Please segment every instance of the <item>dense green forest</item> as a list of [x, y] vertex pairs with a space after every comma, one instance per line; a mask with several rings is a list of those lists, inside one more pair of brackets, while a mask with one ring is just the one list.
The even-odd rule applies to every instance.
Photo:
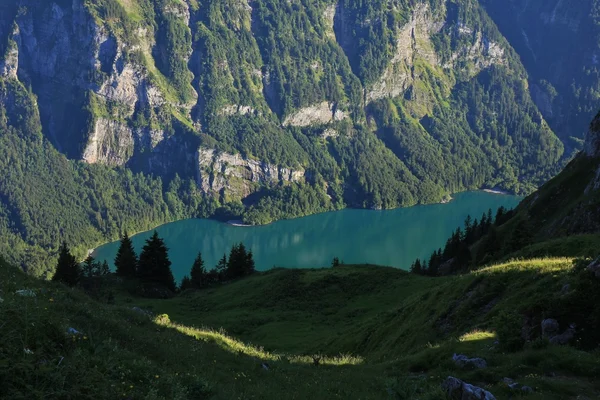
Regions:
[[[10, 259], [43, 274], [46, 255], [54, 257], [62, 239], [74, 244], [78, 258], [101, 241], [117, 238], [125, 228], [132, 232], [174, 219], [193, 217], [236, 218], [255, 224], [346, 207], [387, 208], [437, 202], [452, 192], [493, 187], [520, 194], [528, 194], [563, 166], [563, 148], [576, 149], [582, 140], [565, 138], [565, 130], [544, 110], [532, 85], [540, 85], [527, 63], [521, 63], [521, 44], [514, 47], [505, 22], [497, 23], [493, 1], [457, 0], [446, 2], [437, 0], [353, 1], [257, 0], [245, 5], [233, 0], [86, 0], [77, 8], [69, 1], [59, 1], [53, 6], [35, 0], [11, 1], [0, 3], [0, 107], [4, 116], [0, 124], [6, 178], [0, 180], [2, 226]], [[270, 172], [259, 174], [240, 165], [238, 176], [209, 164], [199, 165], [198, 147], [230, 154]], [[573, 74], [575, 92], [581, 87], [577, 112], [568, 110], [569, 118], [579, 118], [594, 106], [593, 67], [587, 68], [588, 74]], [[272, 173], [283, 169], [297, 172], [293, 180]], [[212, 171], [204, 184], [199, 182], [198, 170]], [[546, 89], [559, 86], [547, 79]], [[221, 183], [212, 187], [218, 173]]]

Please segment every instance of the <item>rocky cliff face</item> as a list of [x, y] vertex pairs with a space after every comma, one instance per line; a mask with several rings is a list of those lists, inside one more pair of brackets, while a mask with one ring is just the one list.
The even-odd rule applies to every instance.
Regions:
[[301, 169], [296, 170], [270, 164], [262, 161], [245, 158], [238, 154], [230, 154], [200, 147], [196, 153], [197, 161], [197, 182], [204, 192], [225, 195], [242, 198], [252, 193], [261, 184], [274, 184], [284, 182], [303, 182], [305, 178], [305, 171]]
[[[424, 181], [424, 176], [456, 170], [456, 165], [431, 169], [427, 164], [440, 157], [448, 142], [479, 146], [484, 132], [496, 127], [498, 120], [483, 128], [480, 119], [495, 120], [496, 110], [462, 110], [461, 122], [441, 135], [426, 124], [435, 110], [445, 109], [453, 102], [457, 86], [469, 84], [482, 90], [489, 100], [501, 97], [476, 79], [485, 71], [503, 67], [506, 71], [500, 91], [519, 87], [523, 75], [508, 43], [502, 39], [478, 4], [462, 0], [450, 3], [422, 1], [398, 2], [380, 7], [375, 15], [370, 8], [345, 0], [314, 4], [284, 0], [224, 1], [160, 0], [57, 0], [49, 3], [36, 0], [7, 0], [0, 5], [0, 78], [19, 80], [37, 96], [44, 134], [60, 152], [72, 159], [134, 169], [168, 178], [175, 174], [196, 180], [203, 191], [243, 197], [262, 186], [284, 181], [302, 182], [303, 172], [289, 170], [281, 165], [304, 165], [331, 182], [360, 184], [377, 199], [374, 188], [385, 180]], [[383, 125], [374, 111], [384, 99], [391, 99], [415, 121], [419, 135], [405, 134], [398, 146], [382, 140], [378, 128]], [[480, 187], [483, 181], [492, 179], [491, 167], [466, 179], [435, 177], [446, 188]], [[391, 207], [405, 202], [398, 199], [419, 197], [416, 188], [387, 190]], [[535, 121], [522, 136], [545, 137], [539, 143], [553, 143], [552, 134]], [[545, 89], [536, 94], [540, 108], [553, 111], [553, 101], [544, 101]], [[366, 80], [358, 71], [371, 61], [376, 72]], [[363, 165], [380, 157], [391, 157], [381, 164], [385, 171]], [[352, 127], [359, 127], [368, 136], [361, 145]], [[456, 117], [446, 114], [438, 125], [454, 125]], [[530, 166], [514, 165], [507, 167], [514, 176]], [[245, 159], [234, 152], [257, 155], [261, 161]], [[513, 132], [488, 135], [501, 136], [502, 148]], [[361, 41], [374, 44], [352, 53]], [[426, 146], [432, 156], [415, 154]], [[403, 118], [392, 119], [402, 131]], [[320, 135], [308, 128], [323, 125]], [[547, 22], [564, 24], [558, 16]], [[452, 152], [474, 153], [465, 147]], [[220, 153], [213, 149], [227, 149], [230, 153]], [[567, 22], [568, 29], [581, 29]]]
[[346, 113], [337, 109], [337, 104], [328, 102], [322, 102], [321, 104], [310, 107], [303, 108], [286, 118], [283, 123], [284, 126], [293, 126], [304, 127], [313, 125], [326, 124], [336, 121], [341, 121], [347, 117]]

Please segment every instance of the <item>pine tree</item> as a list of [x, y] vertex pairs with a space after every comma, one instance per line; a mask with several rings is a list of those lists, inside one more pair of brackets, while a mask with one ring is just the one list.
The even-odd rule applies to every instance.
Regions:
[[163, 241], [155, 230], [152, 237], [146, 241], [139, 259], [138, 272], [138, 276], [141, 281], [145, 283], [149, 283], [161, 285], [174, 292], [176, 290], [176, 286], [171, 269], [171, 263], [168, 256], [168, 250]]
[[215, 271], [217, 280], [220, 281], [226, 280], [227, 278], [228, 261], [226, 255], [224, 254], [215, 267], [211, 272]]
[[246, 258], [244, 272], [246, 276], [249, 275], [253, 274], [255, 271], [255, 264], [252, 251], [248, 251], [246, 255]]
[[229, 253], [229, 259], [227, 262], [227, 278], [232, 279], [238, 278], [244, 274], [244, 265], [246, 261], [246, 249], [242, 243], [234, 245]]
[[99, 265], [91, 255], [86, 258], [82, 265], [82, 276], [88, 278], [93, 277], [99, 275]]
[[104, 276], [110, 274], [110, 269], [108, 264], [106, 260], [105, 259], [101, 265], [100, 264], [99, 271], [99, 275]]
[[339, 258], [338, 257], [334, 257], [332, 261], [331, 267], [338, 267], [340, 264]]
[[201, 288], [207, 285], [207, 281], [207, 276], [206, 278], [207, 273], [204, 267], [204, 262], [202, 258], [202, 254], [199, 252], [196, 258], [191, 269], [190, 276], [190, 281], [191, 287], [197, 288]]
[[500, 249], [500, 245], [497, 232], [497, 228], [493, 225], [486, 236], [484, 236], [479, 247], [479, 251], [477, 255], [477, 262], [478, 264], [487, 262], [485, 260], [491, 260], [497, 254]]
[[187, 275], [183, 277], [180, 286], [180, 291], [182, 291], [194, 288], [194, 286], [191, 279]]
[[532, 235], [529, 224], [527, 218], [523, 216], [519, 216], [516, 226], [511, 235], [507, 243], [507, 252], [513, 252], [521, 249], [527, 246], [532, 243]]
[[81, 275], [80, 268], [75, 258], [71, 253], [66, 242], [63, 242], [59, 251], [59, 257], [55, 273], [52, 279], [54, 281], [62, 282], [69, 286], [73, 286], [77, 284]]
[[420, 259], [416, 259], [416, 260], [411, 266], [410, 272], [413, 273], [418, 274], [422, 274], [422, 268]]
[[138, 261], [137, 256], [134, 250], [132, 242], [128, 235], [126, 231], [123, 236], [114, 262], [116, 269], [116, 275], [126, 278], [131, 278], [135, 277], [136, 273], [137, 265]]

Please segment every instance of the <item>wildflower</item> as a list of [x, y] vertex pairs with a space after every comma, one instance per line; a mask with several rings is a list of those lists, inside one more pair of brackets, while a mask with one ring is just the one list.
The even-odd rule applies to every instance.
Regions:
[[135, 387], [132, 385], [130, 385], [130, 389], [133, 389]]
[[86, 340], [88, 339], [87, 336], [84, 336], [83, 339]]
[[159, 375], [155, 375], [155, 378], [158, 379], [159, 377]]
[[54, 300], [55, 299], [51, 298], [50, 297], [49, 302], [54, 302]]

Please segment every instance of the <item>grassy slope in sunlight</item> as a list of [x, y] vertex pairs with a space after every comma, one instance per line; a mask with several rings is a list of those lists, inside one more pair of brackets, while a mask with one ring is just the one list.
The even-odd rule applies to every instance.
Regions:
[[[78, 398], [119, 398], [312, 399], [350, 398], [355, 399], [441, 399], [440, 382], [449, 374], [491, 390], [499, 399], [510, 397], [510, 390], [500, 381], [507, 376], [536, 389], [529, 399], [562, 399], [585, 395], [595, 398], [600, 392], [596, 377], [600, 372], [600, 356], [568, 347], [530, 346], [516, 353], [504, 353], [495, 344], [494, 318], [502, 311], [547, 310], [553, 299], [559, 298], [562, 286], [576, 278], [571, 259], [540, 259], [507, 263], [467, 275], [432, 279], [411, 275], [395, 269], [365, 266], [350, 266], [321, 270], [274, 270], [216, 288], [184, 294], [174, 299], [161, 301], [132, 298], [120, 292], [115, 306], [100, 305], [76, 290], [32, 279], [5, 265], [0, 268], [0, 361], [0, 379], [10, 384], [0, 386], [0, 397], [17, 398], [65, 397]], [[450, 360], [454, 352], [486, 358], [489, 367], [481, 370], [461, 370]], [[157, 316], [154, 321], [130, 309], [134, 306], [152, 310]], [[15, 289], [35, 289], [36, 298], [14, 295]], [[65, 332], [71, 326], [83, 334], [71, 336]], [[320, 366], [313, 366], [314, 355], [323, 356]]]

